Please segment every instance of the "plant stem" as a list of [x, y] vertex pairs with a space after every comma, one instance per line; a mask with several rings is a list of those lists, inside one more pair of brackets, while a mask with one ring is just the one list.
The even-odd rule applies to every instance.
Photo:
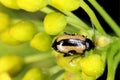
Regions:
[[27, 55], [24, 59], [25, 63], [27, 64], [35, 62], [46, 59], [52, 57], [50, 54], [46, 53], [43, 53], [41, 54], [34, 55], [28, 56]]
[[119, 27], [114, 20], [108, 15], [110, 14], [106, 14], [108, 13], [98, 4], [96, 0], [88, 0], [94, 7], [99, 13], [102, 17], [108, 24], [114, 31], [117, 35], [118, 36], [120, 37], [120, 31], [119, 33], [120, 29]]
[[107, 59], [108, 71], [107, 76], [107, 80], [114, 80], [115, 76], [116, 69], [118, 64], [120, 61], [120, 53], [119, 49], [120, 47], [120, 43], [118, 39], [117, 41], [114, 41], [110, 46], [109, 44], [110, 47], [108, 49]]
[[115, 72], [115, 70], [113, 68], [113, 63], [112, 65], [113, 61], [112, 60], [108, 60], [107, 64], [108, 62], [108, 71], [107, 76], [107, 80], [114, 80]]
[[[60, 11], [62, 12], [70, 18], [71, 18], [70, 21], [72, 18], [72, 21], [79, 25], [79, 27], [81, 27], [85, 29], [89, 29], [90, 26], [89, 26], [79, 18], [77, 16], [70, 12]], [[71, 23], [73, 22], [68, 22]], [[68, 21], [69, 21], [69, 20], [68, 20]]]
[[61, 70], [64, 70], [62, 68], [57, 65], [52, 67], [49, 69], [50, 74], [54, 74]]
[[113, 66], [114, 64], [114, 69], [115, 71], [120, 61], [120, 50], [114, 58], [114, 61]]
[[89, 30], [91, 28], [88, 27], [84, 27], [89, 25], [84, 24], [79, 24], [81, 23], [83, 23], [79, 21], [79, 22], [70, 17], [66, 17], [68, 22], [69, 22], [69, 24], [77, 28], [83, 30], [81, 29], [85, 30]]
[[106, 33], [100, 24], [97, 18], [91, 8], [82, 0], [81, 0], [80, 4], [81, 8], [83, 8], [89, 16], [91, 20], [95, 26], [98, 31], [99, 32], [103, 35], [108, 35]]

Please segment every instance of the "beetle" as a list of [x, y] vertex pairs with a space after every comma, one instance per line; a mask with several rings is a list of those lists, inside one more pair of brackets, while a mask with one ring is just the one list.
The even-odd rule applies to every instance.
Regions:
[[61, 37], [56, 38], [52, 44], [52, 48], [56, 51], [64, 54], [64, 57], [75, 55], [79, 54], [80, 55], [84, 55], [85, 51], [88, 51], [94, 48], [95, 47], [94, 42], [91, 42], [93, 41], [83, 35], [75, 34], [71, 34], [64, 32], [64, 35], [60, 36]]

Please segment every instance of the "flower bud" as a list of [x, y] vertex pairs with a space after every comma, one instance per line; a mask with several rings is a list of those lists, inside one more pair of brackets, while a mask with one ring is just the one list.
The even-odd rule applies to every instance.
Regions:
[[46, 6], [48, 2], [48, 0], [17, 0], [18, 5], [20, 8], [30, 12], [34, 12], [37, 11], [42, 8]]
[[12, 35], [9, 34], [9, 30], [8, 29], [4, 31], [0, 34], [0, 41], [1, 41], [6, 44], [11, 45], [17, 45], [21, 44], [21, 42], [17, 40], [10, 36]]
[[41, 69], [37, 68], [33, 68], [29, 70], [24, 76], [22, 80], [46, 80], [44, 78], [44, 74]]
[[9, 15], [6, 14], [2, 12], [0, 12], [0, 32], [4, 31], [9, 25], [10, 23], [10, 19]]
[[82, 74], [78, 72], [74, 73], [69, 72], [65, 72], [64, 75], [64, 80], [85, 80], [83, 79], [82, 79], [81, 75]]
[[50, 4], [56, 8], [64, 11], [72, 11], [78, 9], [80, 5], [80, 0], [50, 0]]
[[21, 57], [13, 55], [6, 55], [8, 56], [4, 56], [0, 58], [0, 73], [4, 72], [8, 72], [9, 74], [13, 76], [17, 74], [23, 67], [23, 59]]
[[32, 22], [28, 21], [21, 21], [13, 25], [10, 29], [10, 35], [15, 39], [22, 42], [28, 41], [32, 39], [32, 38], [35, 34], [36, 32], [37, 34], [37, 30], [35, 26]]
[[50, 50], [51, 46], [52, 39], [51, 38], [51, 37], [44, 32], [39, 32], [41, 33], [36, 34], [32, 40], [31, 39], [30, 45], [34, 48], [40, 51], [46, 51]]
[[81, 76], [82, 80], [96, 80], [96, 77], [92, 77], [87, 75], [83, 72], [82, 71]]
[[78, 64], [78, 62], [79, 62], [81, 58], [79, 57], [80, 58], [76, 58], [76, 56], [64, 57], [62, 54], [55, 51], [54, 51], [51, 53], [55, 55], [57, 60], [56, 60], [58, 65], [65, 69], [66, 71], [71, 72], [80, 72], [81, 69], [80, 68]]
[[9, 8], [15, 9], [19, 9], [18, 5], [17, 4], [16, 0], [0, 0], [1, 3], [5, 6]]
[[12, 80], [10, 76], [7, 72], [2, 72], [4, 73], [0, 73], [0, 80]]
[[96, 78], [100, 76], [103, 72], [104, 70], [105, 64], [100, 55], [96, 54], [91, 54], [93, 55], [85, 56], [85, 57], [81, 59], [80, 64], [80, 65], [82, 72], [83, 72], [88, 76], [92, 77], [96, 77]]
[[103, 36], [98, 36], [96, 39], [96, 45], [99, 47], [103, 47], [107, 45], [111, 42], [111, 39], [107, 37]]
[[52, 13], [47, 14], [47, 15], [44, 19], [44, 28], [46, 32], [47, 33], [51, 35], [56, 35], [62, 31], [63, 31], [63, 30], [65, 27], [67, 23], [65, 16], [63, 14], [56, 12]]

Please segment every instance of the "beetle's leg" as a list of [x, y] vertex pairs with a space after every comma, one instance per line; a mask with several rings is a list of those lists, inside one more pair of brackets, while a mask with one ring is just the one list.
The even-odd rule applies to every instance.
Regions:
[[75, 52], [77, 51], [71, 50], [69, 52], [64, 54], [64, 57], [71, 56], [77, 53]]
[[65, 35], [69, 35], [74, 36], [77, 34], [72, 34], [65, 32], [64, 33]]
[[65, 52], [64, 57], [72, 56], [70, 54], [66, 53]]
[[79, 55], [74, 57], [69, 61], [71, 62], [75, 59], [81, 56]]

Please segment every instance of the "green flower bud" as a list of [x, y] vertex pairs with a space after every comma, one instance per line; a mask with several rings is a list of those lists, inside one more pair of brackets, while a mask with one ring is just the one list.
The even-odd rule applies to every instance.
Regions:
[[64, 75], [64, 80], [85, 80], [83, 79], [82, 79], [81, 75], [82, 74], [78, 72], [74, 73], [69, 72], [65, 72]]
[[42, 8], [46, 6], [48, 2], [48, 0], [17, 0], [18, 5], [20, 8], [30, 12], [34, 12], [37, 11]]
[[17, 23], [12, 26], [10, 30], [10, 35], [15, 39], [22, 42], [28, 41], [32, 39], [32, 37], [36, 34], [37, 30], [35, 26], [32, 22], [28, 21], [21, 21]]
[[55, 55], [57, 60], [56, 60], [58, 65], [65, 69], [66, 71], [71, 72], [80, 72], [81, 70], [78, 64], [79, 64], [79, 62], [81, 58], [82, 57], [76, 58], [76, 56], [64, 57], [62, 54], [55, 51], [54, 51], [51, 53]]
[[9, 30], [7, 30], [3, 31], [0, 35], [0, 40], [4, 43], [10, 45], [17, 45], [21, 44], [21, 42], [17, 40], [10, 36], [12, 35], [9, 34]]
[[95, 39], [96, 41], [96, 45], [99, 47], [103, 47], [109, 44], [112, 40], [108, 37], [103, 36], [99, 36]]
[[97, 78], [98, 77], [102, 74], [104, 70], [105, 64], [100, 55], [96, 54], [92, 54], [92, 55], [87, 56], [81, 59], [80, 61], [80, 65], [82, 72], [83, 72], [88, 76]]
[[39, 32], [41, 33], [36, 34], [32, 40], [31, 39], [30, 45], [34, 48], [40, 51], [46, 51], [50, 50], [51, 46], [52, 39], [51, 38], [51, 37], [44, 32]]
[[0, 80], [12, 80], [12, 79], [8, 73], [6, 72], [2, 73], [0, 73]]
[[63, 14], [56, 12], [52, 13], [47, 14], [47, 15], [44, 19], [44, 28], [46, 32], [47, 33], [51, 35], [56, 35], [62, 31], [63, 31], [63, 30], [65, 27], [67, 23], [65, 16]]
[[[6, 14], [2, 12], [0, 12], [0, 32], [4, 31], [9, 25], [10, 23], [10, 19], [9, 15]], [[6, 0], [4, 0], [4, 1], [5, 1]]]
[[1, 3], [5, 6], [9, 8], [15, 9], [19, 9], [18, 5], [17, 4], [16, 0], [0, 0]]
[[56, 8], [64, 11], [72, 11], [78, 9], [80, 5], [80, 0], [50, 0], [50, 4]]
[[9, 74], [13, 76], [17, 74], [23, 67], [23, 59], [21, 57], [13, 55], [6, 55], [8, 56], [4, 56], [0, 58], [0, 73], [4, 72], [8, 72]]
[[29, 70], [25, 75], [22, 80], [46, 80], [44, 78], [44, 74], [41, 69], [37, 68], [33, 68]]

